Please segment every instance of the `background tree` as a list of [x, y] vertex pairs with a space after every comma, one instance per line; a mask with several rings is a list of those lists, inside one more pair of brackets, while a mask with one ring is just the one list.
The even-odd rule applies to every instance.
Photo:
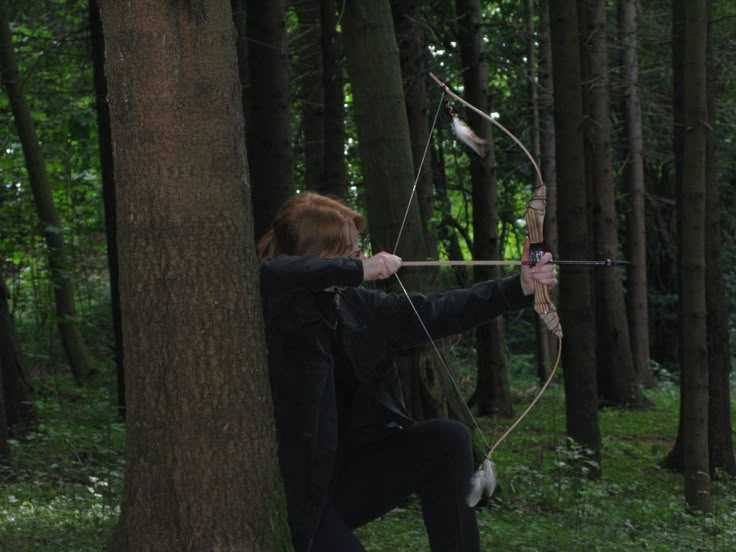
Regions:
[[[354, 115], [357, 127], [359, 148], [365, 185], [370, 236], [373, 251], [394, 251], [405, 214], [406, 218], [402, 236], [396, 253], [404, 259], [423, 259], [431, 256], [427, 250], [416, 195], [406, 211], [414, 179], [411, 143], [404, 98], [398, 50], [390, 7], [388, 0], [366, 3], [347, 1], [344, 16], [344, 47], [353, 96]], [[455, 393], [450, 392], [448, 377], [431, 349], [425, 349], [399, 362], [408, 407], [411, 413], [419, 419], [452, 413], [460, 419], [464, 418], [464, 409]], [[409, 290], [427, 291], [430, 287], [419, 271], [400, 276]]]
[[[707, 27], [705, 3], [675, 0], [673, 4], [675, 41], [682, 41], [682, 67], [675, 74], [675, 78], [682, 78], [682, 173], [678, 177], [678, 189], [680, 304], [681, 421], [679, 438], [682, 442], [686, 500], [692, 508], [702, 511], [710, 511], [710, 490], [708, 448], [708, 367], [705, 284], [705, 218], [706, 136], [708, 127], [706, 55]], [[676, 25], [680, 16], [684, 26]], [[678, 37], [679, 28], [684, 32]]]
[[109, 108], [107, 100], [107, 84], [104, 72], [104, 40], [100, 18], [98, 0], [89, 0], [90, 45], [91, 49], [94, 81], [101, 177], [102, 181], [102, 196], [104, 207], [105, 228], [113, 336], [113, 353], [116, 370], [117, 402], [120, 414], [124, 417], [125, 411], [125, 382], [124, 375], [122, 323], [120, 309], [119, 270], [117, 247], [117, 222], [115, 192], [114, 167]]
[[304, 187], [333, 197], [346, 198], [347, 192], [345, 177], [344, 146], [344, 98], [342, 68], [342, 52], [340, 36], [337, 29], [337, 16], [335, 0], [299, 0], [293, 4], [299, 20], [295, 49], [298, 55], [298, 87], [302, 112], [301, 123], [302, 147], [304, 158]]
[[[594, 230], [594, 258], [609, 259], [619, 258], [619, 248], [612, 161], [611, 135], [610, 128], [607, 21], [605, 0], [584, 0], [579, 3], [584, 32], [582, 39], [586, 46], [583, 50], [583, 77], [586, 106], [585, 129], [588, 159], [590, 163], [591, 216]], [[595, 300], [598, 371], [598, 394], [604, 400], [616, 404], [637, 406], [643, 404], [643, 397], [640, 390], [633, 361], [623, 288], [618, 270], [598, 270], [593, 272], [595, 287]]]
[[[559, 0], [551, 13], [551, 36], [555, 109], [556, 160], [558, 182], [565, 184], [558, 187], [559, 257], [566, 259], [578, 259], [589, 258], [590, 244], [587, 234], [587, 214], [583, 133], [583, 106], [581, 86], [581, 69], [576, 0]], [[563, 355], [567, 435], [591, 451], [594, 458], [599, 458], [600, 450], [596, 373], [595, 330], [590, 271], [586, 268], [564, 267], [560, 273], [560, 315], [566, 338]]]
[[[535, 147], [539, 146], [534, 155], [538, 160], [546, 187], [546, 214], [544, 224], [545, 247], [557, 257], [558, 245], [557, 212], [557, 185], [554, 116], [553, 78], [550, 29], [549, 0], [541, 0], [539, 4], [538, 31], [534, 37], [530, 35], [528, 40], [532, 46], [538, 41], [539, 57], [538, 68], [530, 65], [530, 69], [538, 72], [538, 80], [533, 80], [530, 88], [536, 90], [536, 103], [532, 103], [532, 108], [538, 111], [538, 139], [532, 140]], [[537, 369], [540, 381], [546, 381], [551, 364], [551, 353], [554, 349], [554, 338], [539, 319], [536, 324], [536, 331], [538, 348], [537, 361]], [[534, 11], [529, 6], [530, 32], [534, 25]], [[557, 290], [552, 290], [553, 298], [558, 296]]]
[[10, 463], [11, 457], [10, 448], [8, 442], [8, 427], [6, 413], [5, 414], [4, 396], [3, 377], [2, 370], [0, 370], [0, 466]]
[[209, 0], [187, 5], [139, 3], [134, 11], [115, 0], [101, 3], [104, 29], [117, 188], [123, 325], [126, 364], [127, 426], [125, 481], [121, 512], [112, 550], [287, 550], [290, 542], [276, 456], [276, 442], [271, 410], [250, 201], [232, 13], [228, 0]]
[[623, 173], [624, 189], [626, 193], [626, 231], [625, 246], [626, 258], [632, 263], [627, 268], [627, 308], [631, 349], [638, 382], [650, 388], [655, 382], [650, 368], [649, 323], [647, 279], [645, 187], [642, 114], [641, 109], [638, 52], [638, 32], [639, 0], [618, 0], [618, 28], [620, 47], [620, 82], [623, 99], [624, 169]]
[[[490, 123], [474, 112], [467, 110], [467, 122], [478, 136], [487, 141], [484, 157], [469, 152], [472, 193], [473, 225], [473, 258], [481, 260], [499, 259], [498, 215], [495, 153]], [[478, 371], [477, 386], [472, 402], [479, 413], [509, 416], [513, 413], [508, 377], [503, 351], [503, 318], [498, 318], [476, 329], [477, 367]], [[461, 60], [465, 99], [485, 113], [489, 110], [488, 87], [488, 66], [482, 49], [482, 23], [480, 2], [476, 0], [455, 0], [458, 23], [458, 43]], [[474, 267], [474, 277], [476, 281], [488, 280], [500, 276], [500, 271], [494, 267]]]
[[33, 404], [32, 389], [29, 377], [25, 368], [20, 345], [17, 337], [15, 325], [8, 306], [9, 290], [4, 280], [2, 266], [0, 266], [0, 380], [1, 384], [0, 389], [0, 425], [4, 425], [6, 436], [8, 430], [15, 435], [19, 435], [25, 432], [36, 420], [35, 408]]
[[294, 193], [293, 172], [293, 155], [291, 141], [291, 108], [289, 96], [288, 56], [285, 0], [246, 0], [248, 74], [258, 76], [243, 83], [246, 101], [245, 107], [249, 169], [251, 174], [256, 240], [266, 233], [278, 209], [288, 197]]
[[[722, 257], [721, 207], [717, 164], [715, 128], [720, 125], [714, 124], [707, 128], [706, 139], [705, 209], [706, 213], [705, 242], [706, 268], [705, 279], [707, 322], [709, 389], [708, 440], [710, 475], [714, 476], [718, 468], [732, 475], [736, 475], [736, 459], [733, 446], [731, 408], [729, 317], [729, 305], [724, 278], [725, 269]], [[712, 0], [707, 0], [708, 41], [706, 50], [707, 62], [707, 110], [709, 121], [716, 123], [722, 118], [716, 101], [720, 78], [715, 57], [713, 25], [714, 16]]]
[[54, 202], [48, 179], [43, 153], [38, 140], [31, 112], [23, 94], [10, 30], [8, 8], [6, 0], [0, 0], [0, 70], [3, 86], [9, 98], [18, 135], [22, 143], [29, 183], [31, 187], [40, 225], [48, 250], [48, 265], [53, 286], [58, 326], [65, 354], [73, 375], [78, 383], [84, 382], [93, 370], [92, 362], [79, 330], [74, 299], [74, 291], [71, 279], [69, 261], [66, 255], [61, 223]]
[[430, 141], [429, 118], [435, 115], [434, 109], [429, 114], [426, 80], [426, 48], [424, 43], [423, 28], [417, 3], [411, 0], [392, 0], [391, 4], [400, 62], [411, 142], [415, 173], [421, 170], [415, 179], [417, 185], [416, 192], [422, 226], [425, 231], [424, 239], [428, 251], [435, 252], [437, 247], [436, 238], [430, 230], [430, 225], [434, 210], [434, 200], [432, 176], [433, 172], [431, 155], [424, 153]]

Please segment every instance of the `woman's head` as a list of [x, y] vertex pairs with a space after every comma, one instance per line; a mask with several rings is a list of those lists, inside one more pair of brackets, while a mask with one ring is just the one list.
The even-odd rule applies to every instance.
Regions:
[[292, 197], [284, 203], [277, 213], [270, 231], [259, 241], [259, 253], [262, 258], [283, 254], [300, 256], [307, 255], [317, 255], [325, 258], [350, 254], [355, 248], [358, 234], [365, 229], [365, 217], [334, 199], [312, 192], [305, 192]]

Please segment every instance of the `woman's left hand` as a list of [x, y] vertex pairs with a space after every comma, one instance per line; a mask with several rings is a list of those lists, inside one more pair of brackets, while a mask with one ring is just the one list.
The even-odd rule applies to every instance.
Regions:
[[[555, 265], [549, 263], [553, 258], [551, 253], [546, 252], [534, 267], [522, 264], [521, 273], [521, 284], [524, 295], [530, 295], [534, 293], [534, 282], [537, 281], [544, 285], [554, 287], [557, 283], [557, 277]], [[529, 260], [530, 244], [528, 238], [525, 243], [524, 250], [522, 256], [522, 263]]]

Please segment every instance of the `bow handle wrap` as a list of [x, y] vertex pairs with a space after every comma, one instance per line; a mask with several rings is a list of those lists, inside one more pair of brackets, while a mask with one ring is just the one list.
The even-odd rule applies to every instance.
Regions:
[[[532, 197], [527, 206], [526, 220], [529, 240], [530, 240], [530, 254], [529, 258], [532, 267], [539, 261], [544, 253], [543, 228], [546, 206], [546, 186], [540, 185], [534, 191]], [[534, 309], [550, 332], [559, 338], [563, 337], [559, 316], [549, 293], [548, 287], [534, 280]]]

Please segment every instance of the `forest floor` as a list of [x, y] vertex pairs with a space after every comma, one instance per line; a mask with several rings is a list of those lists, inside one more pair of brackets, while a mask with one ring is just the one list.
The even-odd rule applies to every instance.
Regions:
[[[564, 408], [561, 386], [553, 386], [519, 428], [499, 448], [494, 457], [500, 488], [492, 500], [477, 510], [483, 551], [607, 551], [611, 550], [724, 551], [736, 550], [736, 480], [720, 475], [712, 485], [713, 511], [706, 515], [688, 514], [684, 503], [682, 476], [664, 469], [661, 464], [675, 439], [678, 416], [678, 392], [671, 382], [646, 393], [654, 406], [645, 410], [602, 409], [600, 421], [603, 444], [600, 479], [586, 477], [592, 469], [584, 451], [566, 441]], [[13, 467], [0, 469], [0, 552], [33, 551], [103, 551], [118, 516], [124, 468], [124, 425], [116, 415], [111, 383], [77, 389], [66, 376], [49, 376], [35, 381], [35, 399], [40, 423], [31, 433], [12, 441]], [[417, 501], [410, 501], [385, 517], [359, 530], [359, 537], [371, 552], [423, 552], [429, 550]], [[481, 424], [491, 443], [509, 424], [508, 420], [482, 419]], [[528, 403], [535, 387], [531, 381], [515, 390], [518, 412]]]

